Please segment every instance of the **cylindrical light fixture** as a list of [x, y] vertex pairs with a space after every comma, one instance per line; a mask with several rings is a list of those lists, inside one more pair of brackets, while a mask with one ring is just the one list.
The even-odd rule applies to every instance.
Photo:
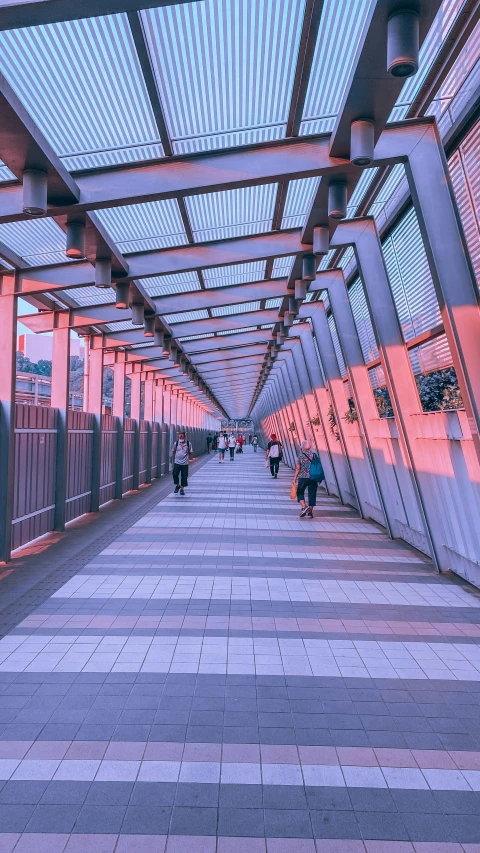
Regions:
[[120, 309], [127, 309], [129, 305], [129, 282], [120, 281], [115, 283], [116, 299], [116, 307]]
[[306, 253], [308, 254], [303, 255], [302, 264], [302, 278], [307, 281], [311, 281], [315, 280], [316, 274], [316, 260], [315, 255], [311, 253]]
[[165, 340], [164, 331], [160, 329], [155, 329], [154, 332], [154, 340], [155, 346], [157, 346], [163, 349], [164, 347]]
[[294, 318], [298, 312], [298, 305], [297, 301], [293, 295], [289, 295], [288, 298], [288, 311], [289, 313], [294, 315]]
[[172, 361], [177, 367], [179, 364], [178, 351], [176, 346], [173, 344], [170, 345], [169, 360]]
[[283, 345], [283, 344], [285, 340], [285, 335], [279, 332], [277, 333], [277, 337], [276, 339], [279, 346]]
[[133, 302], [131, 306], [131, 310], [132, 314], [131, 321], [133, 325], [141, 326], [144, 322], [144, 302]]
[[285, 311], [283, 317], [283, 321], [284, 327], [288, 329], [289, 328], [293, 325], [293, 320], [295, 319], [295, 315], [290, 313], [289, 311]]
[[84, 221], [67, 221], [66, 244], [66, 257], [74, 259], [80, 259], [85, 258], [86, 252], [86, 227]]
[[315, 255], [323, 255], [328, 253], [329, 249], [329, 230], [328, 226], [316, 226], [313, 230], [313, 251]]
[[163, 346], [163, 354], [168, 355], [170, 355], [172, 345], [171, 338], [165, 338]]
[[151, 314], [144, 313], [144, 336], [153, 338], [155, 329], [154, 330], [155, 322], [155, 314], [151, 313]]
[[375, 126], [373, 120], [367, 119], [359, 119], [351, 122], [351, 135], [350, 160], [353, 165], [364, 167], [370, 166], [374, 158], [374, 136]]
[[[105, 289], [111, 287], [112, 280], [111, 263], [111, 259], [105, 259], [97, 258], [95, 262], [95, 287]], [[143, 316], [142, 321], [143, 323]]]
[[389, 17], [387, 31], [387, 69], [394, 77], [405, 78], [414, 74], [418, 71], [419, 55], [419, 16], [415, 10], [400, 8]]
[[302, 301], [305, 299], [307, 290], [307, 281], [298, 278], [295, 282], [295, 299]]
[[47, 210], [47, 194], [48, 190], [47, 177], [47, 173], [41, 170], [35, 169], [26, 169], [23, 173], [23, 201], [22, 205], [24, 213], [33, 216], [41, 216], [46, 214]]
[[346, 217], [347, 199], [347, 185], [345, 181], [335, 181], [329, 184], [328, 197], [328, 216], [334, 219], [342, 219]]

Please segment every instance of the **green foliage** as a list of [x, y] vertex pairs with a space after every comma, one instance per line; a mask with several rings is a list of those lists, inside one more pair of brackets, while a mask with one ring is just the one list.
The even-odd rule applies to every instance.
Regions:
[[378, 413], [380, 418], [390, 417], [394, 416], [393, 408], [391, 402], [390, 396], [387, 388], [383, 387], [375, 390], [374, 395]]
[[318, 414], [317, 414], [308, 421], [307, 424], [308, 426], [308, 424], [312, 426], [319, 426], [320, 424], [320, 418]]
[[453, 366], [416, 377], [416, 380], [422, 407], [425, 412], [456, 409], [463, 408], [463, 402], [461, 397], [456, 374]]
[[296, 427], [294, 421], [292, 421], [288, 427], [289, 431], [294, 432], [296, 431]]
[[330, 432], [336, 441], [340, 441], [340, 435], [337, 427], [337, 423], [333, 406], [330, 406], [328, 410], [327, 418], [328, 416], [329, 426]]

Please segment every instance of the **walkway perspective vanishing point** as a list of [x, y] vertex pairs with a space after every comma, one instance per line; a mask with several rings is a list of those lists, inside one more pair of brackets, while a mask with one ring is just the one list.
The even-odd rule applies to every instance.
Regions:
[[0, 850], [4, 853], [188, 853], [478, 853], [480, 835], [480, 647], [480, 594], [461, 580], [436, 575], [429, 560], [406, 545], [389, 540], [385, 532], [323, 492], [313, 520], [299, 520], [297, 505], [288, 498], [291, 474], [282, 464], [277, 482], [264, 467], [263, 455], [247, 447], [244, 455], [220, 466], [215, 455], [193, 473], [185, 499], [171, 493], [63, 583], [0, 641]]

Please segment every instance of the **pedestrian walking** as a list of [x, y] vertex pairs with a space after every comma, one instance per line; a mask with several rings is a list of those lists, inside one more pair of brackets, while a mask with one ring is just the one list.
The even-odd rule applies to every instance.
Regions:
[[252, 438], [252, 443], [254, 451], [255, 452], [257, 452], [258, 440], [256, 435], [255, 434]]
[[193, 453], [193, 449], [191, 443], [186, 440], [186, 436], [184, 432], [179, 432], [178, 439], [173, 445], [171, 451], [171, 455], [173, 458], [173, 479], [175, 486], [174, 493], [180, 492], [180, 495], [185, 495], [184, 488], [188, 486], [188, 465]]
[[217, 453], [218, 447], [218, 441], [219, 437], [218, 434], [215, 433], [212, 440], [212, 449], [214, 453]]
[[224, 462], [225, 452], [228, 445], [228, 441], [226, 433], [220, 433], [218, 440], [219, 464], [221, 464]]
[[209, 455], [211, 450], [213, 439], [210, 433], [206, 436], [207, 452]]
[[270, 470], [272, 477], [277, 478], [279, 468], [279, 464], [282, 458], [282, 447], [281, 442], [278, 441], [275, 434], [271, 434], [269, 442], [267, 446], [266, 456], [265, 458], [269, 460]]
[[235, 435], [231, 434], [228, 439], [228, 446], [230, 454], [230, 461], [234, 461], [234, 456], [236, 444], [236, 440]]
[[[311, 445], [308, 440], [303, 440], [301, 446], [301, 452], [297, 459], [294, 476], [294, 481], [297, 485], [297, 500], [301, 506], [300, 518], [304, 517], [313, 518], [313, 508], [316, 504], [316, 496], [319, 483], [324, 479], [324, 472], [318, 455], [312, 451]], [[306, 489], [308, 493], [308, 506], [305, 500], [305, 493]]]
[[243, 453], [243, 445], [244, 441], [243, 436], [239, 435], [237, 439], [237, 452], [239, 453]]

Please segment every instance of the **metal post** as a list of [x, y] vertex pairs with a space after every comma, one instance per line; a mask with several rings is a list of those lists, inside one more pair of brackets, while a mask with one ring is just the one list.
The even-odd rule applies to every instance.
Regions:
[[[342, 500], [342, 494], [336, 469], [337, 460], [334, 461], [335, 455], [332, 450], [332, 438], [329, 434], [323, 413], [327, 410], [329, 403], [327, 396], [327, 390], [325, 386], [317, 353], [314, 345], [312, 333], [310, 327], [301, 332], [300, 340], [302, 348], [303, 357], [315, 399], [319, 418], [329, 458], [335, 489], [339, 499]], [[343, 455], [338, 457], [338, 464], [345, 466], [348, 464]]]
[[94, 415], [93, 430], [91, 495], [90, 511], [98, 512], [100, 504], [101, 460], [102, 430], [102, 403], [103, 381], [103, 350], [101, 346], [102, 342], [100, 338], [98, 348], [95, 347], [96, 339], [92, 338], [90, 342], [89, 355], [89, 368], [88, 411]]
[[51, 407], [57, 410], [56, 419], [57, 436], [56, 447], [55, 490], [54, 530], [63, 531], [65, 527], [67, 487], [69, 395], [70, 363], [70, 338], [69, 315], [55, 312], [52, 349]]
[[141, 373], [139, 372], [132, 372], [130, 376], [131, 382], [131, 418], [135, 421], [134, 432], [133, 471], [133, 490], [138, 490], [139, 486], [140, 460], [140, 417], [141, 395]]
[[[365, 513], [356, 484], [344, 434], [340, 406], [345, 406], [346, 400], [343, 383], [323, 303], [316, 303], [317, 307], [311, 318], [327, 384], [330, 394], [330, 400], [333, 410], [342, 449], [348, 470], [350, 480], [358, 510], [361, 516], [365, 518]], [[342, 497], [344, 504], [349, 502]]]
[[0, 362], [1, 366], [0, 375], [0, 542], [0, 562], [8, 562], [11, 555], [12, 527], [14, 492], [15, 445], [15, 407], [17, 312], [16, 280], [14, 275], [3, 275], [0, 279]]
[[479, 294], [454, 194], [443, 147], [436, 124], [433, 123], [420, 141], [410, 153], [406, 166], [407, 177], [441, 311], [443, 323], [477, 455], [480, 460], [480, 305]]
[[417, 387], [403, 337], [390, 286], [378, 234], [374, 220], [365, 218], [342, 223], [335, 233], [332, 244], [353, 244], [364, 286], [369, 309], [395, 417], [398, 430], [409, 467], [418, 505], [433, 561], [440, 572], [442, 563], [440, 556], [443, 550], [441, 530], [436, 528], [436, 520], [424, 497], [421, 483], [416, 466], [414, 446], [411, 441], [412, 417], [422, 413]]
[[124, 429], [125, 407], [125, 387], [126, 365], [126, 355], [122, 352], [115, 352], [115, 362], [113, 368], [114, 377], [113, 400], [112, 414], [117, 418], [117, 438], [116, 461], [116, 471], [115, 498], [120, 500], [123, 496], [123, 472], [124, 450]]
[[[319, 279], [328, 291], [333, 315], [335, 320], [344, 360], [365, 442], [365, 446], [387, 530], [391, 538], [401, 533], [396, 522], [394, 507], [389, 505], [392, 498], [392, 484], [382, 483], [382, 477], [377, 462], [372, 433], [372, 424], [379, 418], [363, 356], [342, 270], [336, 270], [325, 275], [320, 272]], [[384, 454], [380, 448], [379, 453]]]

